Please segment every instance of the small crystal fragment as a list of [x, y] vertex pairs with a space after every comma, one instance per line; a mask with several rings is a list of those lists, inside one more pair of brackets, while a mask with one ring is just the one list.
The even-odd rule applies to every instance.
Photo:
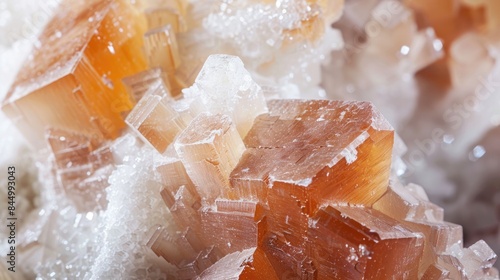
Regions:
[[187, 27], [183, 17], [179, 11], [169, 8], [159, 7], [161, 8], [151, 8], [146, 10], [145, 13], [148, 24], [148, 27], [150, 30], [165, 26], [170, 25], [173, 31], [173, 32], [177, 33], [186, 31]]
[[122, 80], [126, 87], [130, 95], [133, 96], [135, 101], [139, 102], [145, 94], [153, 90], [152, 89], [158, 88], [160, 89], [154, 90], [156, 95], [160, 95], [168, 94], [168, 80], [165, 75], [160, 68], [153, 68], [143, 71], [132, 76], [126, 77]]
[[145, 35], [145, 49], [149, 62], [149, 66], [153, 68], [157, 67], [161, 68], [164, 73], [174, 73], [180, 64], [179, 51], [175, 35], [170, 25], [148, 31]]
[[218, 114], [214, 115], [206, 113], [202, 113], [192, 121], [190, 125], [180, 134], [175, 143], [175, 148], [197, 190], [201, 196], [209, 201], [213, 201], [221, 195], [228, 196], [230, 191], [229, 184], [229, 175], [238, 162], [245, 148], [240, 136], [238, 133], [234, 124], [228, 116]]
[[46, 133], [46, 137], [50, 148], [54, 156], [56, 164], [60, 169], [69, 168], [73, 166], [84, 165], [89, 163], [89, 155], [93, 149], [93, 146], [89, 138], [84, 135], [73, 133], [59, 129], [49, 129]]
[[166, 151], [168, 147], [174, 140], [176, 136], [182, 129], [182, 123], [178, 122], [179, 115], [176, 111], [172, 109], [170, 105], [166, 104], [165, 97], [161, 97], [157, 95], [146, 95], [141, 100], [127, 117], [126, 122], [146, 143], [148, 143], [157, 150], [160, 154]]
[[220, 280], [227, 279], [264, 279], [275, 280], [280, 279], [272, 267], [264, 252], [257, 248], [250, 248], [245, 250], [232, 253], [221, 259], [195, 279], [199, 280], [220, 279]]
[[388, 279], [392, 277], [400, 279], [416, 279], [418, 275], [418, 268], [414, 263], [419, 261], [423, 250], [422, 237], [414, 234], [406, 228], [400, 225], [394, 220], [375, 210], [356, 207], [342, 206], [321, 209], [314, 218], [317, 222], [315, 226], [308, 231], [308, 238], [311, 242], [310, 249], [318, 269], [318, 279], [333, 279], [339, 277], [349, 279]]
[[254, 247], [260, 243], [266, 228], [266, 224], [263, 216], [264, 212], [261, 205], [256, 202], [244, 201], [216, 200], [216, 209], [202, 212], [202, 218], [203, 238], [209, 244], [213, 244], [226, 254]]

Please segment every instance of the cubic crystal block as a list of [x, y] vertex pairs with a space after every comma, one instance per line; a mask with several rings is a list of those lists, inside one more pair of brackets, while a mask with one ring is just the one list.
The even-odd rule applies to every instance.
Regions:
[[219, 113], [229, 115], [234, 122], [243, 139], [250, 129], [256, 116], [267, 111], [265, 100], [260, 86], [252, 80], [250, 74], [244, 67], [243, 63], [240, 58], [234, 56], [224, 55], [213, 55], [209, 56], [191, 88], [183, 91], [194, 95], [198, 93], [209, 111], [215, 114]]
[[202, 113], [192, 121], [190, 125], [180, 134], [175, 143], [175, 148], [184, 165], [189, 176], [195, 185], [198, 192], [202, 198], [212, 202], [222, 194], [226, 197], [231, 196], [229, 184], [229, 175], [238, 162], [245, 148], [240, 136], [238, 133], [234, 124], [228, 116], [218, 114], [214, 115], [207, 113]]
[[175, 35], [170, 24], [156, 29], [150, 30], [145, 34], [145, 49], [149, 62], [149, 66], [153, 68], [157, 67], [161, 68], [164, 73], [174, 73], [180, 63], [179, 51]]
[[424, 275], [423, 275], [421, 279], [424, 280], [443, 280], [450, 279], [449, 274], [451, 273], [445, 269], [440, 266], [433, 264], [426, 270], [426, 271]]
[[[332, 81], [332, 87], [350, 97], [377, 92], [391, 99], [395, 90], [410, 87], [403, 100], [427, 88], [426, 81], [412, 77], [417, 70], [423, 76], [438, 70], [465, 94], [477, 75], [487, 75], [495, 68], [500, 5], [498, 0], [384, 0], [348, 1], [348, 17], [355, 30], [346, 36], [345, 46], [356, 53], [344, 60], [337, 56], [331, 61], [342, 66], [321, 82], [320, 63], [328, 60], [329, 52], [343, 47], [342, 32], [331, 28], [331, 23], [340, 17], [344, 0], [197, 0], [94, 0], [64, 3], [41, 38], [2, 105], [4, 111], [20, 125], [23, 132], [41, 152], [36, 156], [41, 196], [33, 198], [19, 187], [19, 216], [36, 207], [27, 220], [20, 219], [18, 252], [21, 273], [8, 278], [67, 279], [280, 279], [498, 279], [498, 272], [493, 266], [497, 256], [483, 241], [464, 249], [462, 227], [443, 221], [443, 209], [431, 203], [420, 185], [402, 186], [395, 178], [405, 173], [404, 145], [394, 145], [394, 132], [382, 116], [367, 102], [283, 100], [269, 102], [269, 111], [264, 97], [324, 96], [325, 82]], [[494, 222], [494, 207], [475, 202], [470, 210], [479, 209], [486, 217], [475, 216], [489, 237], [499, 234]], [[477, 160], [492, 149], [487, 145], [474, 148], [473, 158]], [[11, 18], [10, 6], [5, 12], [1, 3], [0, 30], [6, 28], [4, 17]], [[32, 178], [20, 167], [19, 186]], [[445, 135], [443, 142], [450, 146], [455, 136]], [[215, 52], [238, 54], [243, 58], [227, 55], [209, 55]], [[483, 200], [484, 193], [466, 191]], [[122, 132], [124, 118], [131, 129]], [[43, 139], [49, 143], [48, 154], [43, 147]], [[331, 78], [341, 74], [341, 84]], [[123, 138], [107, 142], [123, 132]], [[5, 264], [0, 264], [1, 279]], [[264, 83], [265, 91], [255, 82]]]
[[440, 272], [435, 268], [430, 268], [431, 265], [436, 262], [438, 256], [447, 252], [453, 244], [461, 244], [463, 236], [461, 226], [449, 223], [443, 222], [443, 209], [429, 202], [422, 188], [419, 186], [411, 184], [405, 187], [396, 181], [392, 181], [386, 193], [373, 206], [373, 208], [383, 213], [400, 222], [405, 226], [413, 231], [422, 233], [425, 239], [423, 256], [420, 261], [419, 272], [421, 276], [430, 269], [436, 273]]
[[148, 23], [148, 27], [150, 30], [169, 25], [171, 26], [173, 32], [177, 33], [186, 31], [187, 27], [183, 17], [179, 11], [172, 8], [164, 7], [160, 7], [158, 8], [151, 8], [146, 10], [145, 13]]
[[179, 120], [179, 114], [167, 104], [164, 96], [163, 98], [157, 95], [149, 94], [142, 98], [140, 102], [136, 105], [130, 114], [126, 117], [126, 122], [144, 141], [152, 146], [161, 154], [166, 151], [168, 147], [174, 140], [177, 135], [183, 128], [183, 124]]
[[62, 169], [82, 165], [89, 164], [89, 155], [94, 148], [89, 138], [84, 135], [73, 133], [59, 129], [48, 129], [46, 132], [46, 138], [50, 148], [54, 156], [57, 167]]
[[190, 227], [197, 233], [201, 233], [203, 226], [200, 217], [201, 199], [197, 193], [192, 193], [189, 189], [182, 185], [176, 192], [172, 194], [168, 189], [163, 189], [161, 192], [162, 197], [170, 211], [176, 223], [176, 225], [183, 229]]
[[61, 190], [63, 190], [66, 197], [74, 206], [78, 212], [87, 212], [105, 210], [107, 203], [105, 190], [108, 186], [108, 178], [114, 170], [115, 159], [108, 144], [102, 144], [98, 149], [98, 144], [93, 142], [87, 137], [78, 133], [74, 133], [59, 129], [48, 129], [46, 132], [46, 138], [53, 156], [54, 166], [53, 166], [57, 179], [57, 187]]
[[463, 248], [456, 244], [447, 253], [442, 255], [437, 259], [437, 263], [433, 266], [443, 267], [443, 271], [447, 271], [451, 279], [498, 279], [498, 270], [492, 267], [492, 264], [496, 261], [497, 255], [481, 240], [472, 245], [468, 248]]
[[206, 108], [201, 100], [201, 98], [199, 95], [195, 96], [188, 96], [184, 95], [184, 98], [169, 103], [175, 111], [179, 114], [179, 121], [183, 123], [187, 127], [195, 117], [206, 110]]
[[43, 130], [48, 126], [77, 132], [93, 138], [116, 138], [124, 125], [121, 112], [131, 110], [132, 102], [121, 83], [122, 78], [146, 69], [146, 62], [141, 54], [142, 36], [145, 28], [137, 11], [127, 1], [93, 0], [92, 1], [64, 2], [39, 38], [40, 48], [34, 48], [32, 55], [23, 65], [13, 85], [2, 103], [2, 108], [6, 115], [14, 121], [27, 140], [36, 148], [43, 148]]
[[151, 248], [156, 255], [162, 257], [167, 261], [179, 267], [182, 267], [187, 264], [190, 263], [196, 259], [198, 255], [203, 249], [201, 244], [195, 235], [188, 229], [184, 232], [176, 232], [172, 234], [165, 227], [157, 226], [147, 244], [147, 246]]
[[[337, 202], [366, 205], [371, 205], [385, 192], [389, 178], [393, 135], [392, 128], [370, 103], [361, 102], [310, 101], [292, 100], [281, 100], [268, 102], [270, 113], [259, 116], [245, 139], [246, 150], [240, 161], [231, 174], [232, 187], [239, 193], [265, 193], [259, 190], [270, 186], [268, 198], [277, 195], [287, 196], [298, 204], [302, 212], [312, 214], [324, 203]], [[365, 174], [362, 178], [356, 175]], [[371, 166], [369, 170], [364, 167]]]
[[168, 80], [166, 77], [165, 73], [162, 72], [161, 68], [152, 68], [130, 76], [126, 77], [122, 80], [126, 87], [130, 95], [133, 96], [136, 102], [140, 101], [145, 94], [153, 91], [155, 95], [163, 96], [170, 95], [168, 92]]
[[216, 200], [216, 209], [212, 210], [208, 209], [202, 212], [202, 219], [203, 238], [207, 244], [213, 244], [225, 254], [227, 254], [258, 246], [263, 237], [263, 235], [266, 231], [266, 223], [264, 217], [264, 212], [261, 205], [256, 202], [244, 201]]
[[170, 192], [175, 193], [180, 186], [184, 186], [192, 191], [192, 193], [196, 193], [193, 183], [186, 172], [185, 168], [183, 164], [180, 159], [176, 158], [169, 158], [164, 161], [159, 163], [156, 167], [156, 171], [160, 174], [161, 180], [162, 185], [166, 187]]
[[399, 279], [418, 279], [418, 267], [414, 265], [421, 257], [423, 249], [423, 243], [422, 236], [415, 234], [392, 219], [373, 209], [344, 206], [335, 206], [321, 209], [314, 218], [314, 225], [308, 230], [308, 238], [311, 244], [309, 248], [318, 271], [317, 279], [388, 279], [392, 278]]

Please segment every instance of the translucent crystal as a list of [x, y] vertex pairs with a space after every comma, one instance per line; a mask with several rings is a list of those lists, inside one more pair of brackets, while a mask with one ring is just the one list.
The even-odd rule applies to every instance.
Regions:
[[184, 232], [176, 232], [172, 237], [169, 232], [169, 231], [159, 225], [155, 230], [147, 245], [149, 247], [158, 255], [162, 257], [169, 262], [179, 267], [181, 267], [195, 260], [202, 249], [196, 237], [192, 235], [192, 232], [188, 229]]
[[184, 165], [200, 196], [209, 201], [214, 201], [214, 199], [221, 195], [229, 196], [229, 175], [238, 162], [245, 148], [240, 136], [238, 133], [234, 124], [228, 116], [218, 114], [214, 115], [207, 113], [202, 113], [192, 121], [190, 125], [180, 134], [175, 143], [175, 148]]
[[[266, 223], [263, 219], [264, 212], [261, 205], [256, 202], [244, 201], [216, 200], [216, 209], [212, 210], [208, 209], [202, 213], [202, 217], [203, 239], [209, 244], [213, 244], [225, 254], [232, 253], [257, 246], [261, 241], [266, 231]], [[220, 228], [227, 228], [221, 232]]]
[[73, 166], [84, 165], [89, 163], [89, 156], [93, 148], [93, 146], [89, 138], [84, 135], [69, 132], [64, 130], [56, 129], [49, 129], [46, 133], [46, 137], [50, 148], [54, 156], [56, 164], [59, 168], [69, 168]]
[[422, 275], [430, 269], [434, 273], [441, 273], [431, 264], [442, 254], [446, 253], [455, 244], [462, 244], [462, 230], [461, 226], [445, 222], [443, 222], [443, 209], [429, 202], [425, 193], [420, 186], [412, 184], [404, 187], [397, 181], [392, 181], [386, 193], [373, 206], [373, 208], [395, 219], [413, 231], [422, 233], [425, 239], [423, 255], [420, 261], [419, 270], [419, 275]]
[[195, 84], [185, 91], [192, 94], [200, 93], [202, 99], [209, 111], [215, 114], [218, 113], [229, 115], [234, 122], [241, 136], [244, 137], [250, 129], [256, 116], [267, 111], [265, 100], [260, 86], [253, 81], [251, 75], [244, 67], [243, 63], [240, 58], [227, 55], [213, 55], [208, 58], [196, 79]]
[[354, 279], [386, 279], [391, 277], [416, 279], [418, 275], [418, 267], [414, 265], [421, 257], [423, 249], [423, 237], [415, 234], [394, 220], [375, 210], [344, 206], [328, 207], [319, 211], [314, 218], [316, 225], [308, 230], [308, 238], [311, 243], [309, 251], [313, 252], [313, 258], [318, 269], [318, 279], [331, 279], [339, 276]]
[[171, 193], [167, 188], [162, 190], [161, 193], [163, 199], [170, 211], [173, 216], [177, 226], [183, 229], [190, 227], [197, 233], [200, 233], [202, 227], [200, 216], [201, 200], [198, 194], [191, 191], [185, 186], [181, 186], [175, 193]]
[[159, 174], [161, 178], [161, 182], [170, 192], [175, 193], [180, 186], [184, 186], [190, 189], [194, 193], [196, 193], [194, 186], [190, 178], [186, 172], [185, 168], [182, 162], [177, 158], [169, 158], [161, 162], [157, 163], [156, 170]]
[[[447, 192], [452, 175], [466, 182], [481, 181], [481, 189], [460, 189], [458, 203], [438, 199], [456, 209], [450, 217], [477, 225], [464, 234], [472, 240], [485, 236], [497, 246], [496, 211], [500, 198], [493, 195], [498, 141], [477, 142], [476, 135], [490, 128], [472, 111], [483, 109], [475, 106], [459, 131], [469, 131], [469, 137], [459, 137], [455, 130], [434, 136], [444, 121], [438, 110], [468, 100], [475, 75], [499, 74], [494, 66], [498, 41], [495, 32], [497, 5], [494, 0], [416, 1], [348, 0], [345, 18], [333, 29], [330, 24], [341, 17], [344, 0], [187, 0], [93, 1], [85, 3], [63, 3], [48, 31], [57, 44], [43, 38], [35, 43], [30, 66], [19, 74], [28, 78], [13, 88], [15, 92], [28, 92], [11, 103], [9, 97], [3, 107], [11, 119], [34, 127], [23, 128], [24, 133], [40, 144], [34, 161], [24, 150], [11, 149], [11, 132], [0, 114], [0, 149], [2, 169], [15, 163], [16, 173], [19, 230], [19, 271], [28, 279], [410, 279], [498, 279], [498, 271], [493, 266], [497, 254], [482, 241], [464, 249], [462, 227], [443, 221], [443, 209], [430, 202], [422, 187], [412, 184], [403, 187], [398, 178], [405, 175], [426, 179], [436, 192]], [[331, 96], [380, 102], [407, 139], [419, 138], [427, 120], [432, 120], [432, 150], [424, 156], [438, 158], [447, 153], [450, 158], [438, 164], [452, 170], [447, 173], [433, 166], [423, 175], [414, 172], [416, 164], [403, 156], [408, 149], [370, 102], [314, 100], [277, 100], [266, 103], [265, 98], [323, 98]], [[457, 90], [452, 88], [444, 99], [431, 98], [437, 91], [428, 82], [441, 78], [438, 74], [464, 86]], [[449, 159], [480, 163], [473, 168], [481, 176], [455, 170]], [[11, 16], [10, 2], [0, 4], [0, 30], [9, 30], [4, 21]], [[428, 147], [429, 141], [409, 141], [410, 152]], [[466, 148], [467, 154], [455, 153], [450, 143]], [[11, 54], [2, 52], [7, 38], [0, 38], [0, 58]], [[486, 109], [495, 109], [497, 99], [493, 93]], [[19, 164], [16, 153], [32, 163]], [[0, 240], [8, 236], [5, 226], [0, 231]], [[6, 198], [6, 188], [0, 188], [0, 198]], [[8, 185], [5, 177], [0, 176], [0, 185]], [[5, 220], [9, 214], [3, 209], [0, 215]], [[6, 80], [0, 75], [0, 91]], [[123, 118], [130, 128], [123, 131]], [[3, 68], [15, 72], [7, 62]], [[415, 106], [428, 110], [414, 112]], [[54, 63], [38, 63], [46, 58]], [[3, 255], [7, 246], [0, 246]]]
[[280, 279], [273, 269], [265, 254], [262, 250], [255, 248], [250, 248], [245, 250], [232, 253], [221, 259], [212, 266], [203, 272], [200, 276], [195, 278], [196, 280], [209, 279], [266, 279], [275, 280]]
[[37, 148], [43, 147], [43, 133], [46, 126], [69, 130], [84, 134], [92, 138], [116, 138], [123, 127], [124, 123], [120, 113], [129, 110], [133, 105], [120, 80], [125, 77], [145, 69], [146, 63], [141, 54], [143, 26], [136, 11], [125, 1], [87, 1], [75, 3], [64, 2], [40, 36], [40, 48], [35, 48], [33, 54], [25, 63], [2, 104], [2, 108], [6, 115], [15, 120], [18, 127], [30, 143]]
[[197, 256], [195, 260], [181, 268], [179, 272], [179, 279], [193, 279], [195, 278], [214, 264], [221, 258], [221, 254], [216, 248], [212, 246], [212, 247], [202, 250]]
[[147, 55], [150, 68], [160, 67], [165, 73], [173, 73], [178, 66], [179, 66], [180, 60], [178, 52], [178, 48], [176, 38], [171, 26], [167, 25], [156, 29], [150, 30], [145, 34], [145, 51]]
[[158, 8], [151, 8], [146, 10], [145, 13], [147, 20], [149, 29], [154, 29], [168, 25], [172, 26], [172, 31], [176, 33], [186, 31], [187, 27], [183, 17], [178, 10], [172, 8], [164, 7], [160, 7]]
[[78, 211], [84, 213], [92, 212], [106, 209], [107, 203], [105, 189], [109, 186], [108, 179], [111, 174], [114, 170], [114, 166], [110, 165], [94, 172], [91, 176], [73, 184], [65, 182], [63, 185], [64, 187], [66, 196], [72, 201]]
[[179, 118], [179, 114], [171, 108], [171, 106], [164, 100], [167, 98], [152, 94], [144, 96], [127, 117], [126, 122], [146, 143], [148, 143], [160, 153], [165, 152], [167, 148], [174, 140], [177, 134], [182, 131], [183, 125], [178, 119]]
[[161, 68], [153, 68], [143, 71], [132, 76], [126, 77], [122, 80], [126, 87], [130, 95], [134, 97], [134, 100], [138, 102], [147, 93], [153, 91], [153, 89], [157, 88], [159, 89], [154, 90], [155, 94], [161, 96], [168, 95], [168, 80], [165, 76], [165, 73], [162, 72]]
[[[242, 193], [258, 193], [269, 185], [272, 192], [269, 197], [276, 195], [286, 200], [296, 196], [295, 200], [300, 201], [299, 207], [305, 207], [303, 213], [313, 213], [322, 203], [333, 202], [341, 202], [370, 205], [378, 199], [385, 191], [389, 177], [393, 135], [392, 128], [370, 103], [356, 102], [281, 100], [268, 102], [270, 113], [259, 116], [245, 139], [246, 150], [242, 158], [231, 174], [231, 181], [236, 191]], [[367, 172], [372, 172], [368, 181], [355, 175], [359, 168], [374, 161], [378, 163]]]

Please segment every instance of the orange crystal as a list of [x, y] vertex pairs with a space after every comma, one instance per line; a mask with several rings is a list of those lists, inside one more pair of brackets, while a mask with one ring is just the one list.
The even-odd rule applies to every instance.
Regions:
[[[238, 193], [263, 193], [269, 184], [273, 192], [295, 197], [304, 208], [303, 213], [314, 213], [321, 204], [337, 202], [366, 205], [372, 205], [385, 191], [389, 177], [392, 148], [394, 135], [392, 128], [370, 103], [364, 102], [280, 100], [268, 102], [270, 112], [259, 116], [245, 139], [247, 149], [231, 175], [232, 186]], [[364, 176], [357, 176], [364, 172]], [[365, 166], [371, 167], [368, 171]], [[253, 194], [250, 198], [256, 198]]]
[[[180, 133], [184, 127], [184, 125], [179, 119], [179, 114], [165, 101], [169, 97], [153, 94], [146, 94], [127, 117], [125, 122], [145, 141], [143, 142], [148, 143], [160, 153], [165, 152], [167, 148], [174, 140], [178, 133]], [[163, 91], [159, 90], [161, 94]]]
[[175, 148], [184, 165], [200, 196], [211, 202], [221, 195], [228, 197], [230, 189], [229, 184], [229, 175], [238, 162], [239, 159], [244, 150], [244, 144], [234, 124], [229, 117], [221, 114], [214, 115], [207, 113], [202, 113], [192, 121], [185, 131], [180, 134], [175, 143]]
[[414, 264], [421, 258], [423, 247], [423, 238], [402, 226], [396, 221], [375, 210], [348, 206], [337, 206], [321, 209], [313, 219], [314, 223], [308, 231], [308, 238], [311, 243], [308, 247], [318, 271], [317, 279], [417, 279], [419, 267]]
[[120, 113], [130, 110], [133, 105], [121, 82], [122, 78], [146, 69], [146, 61], [141, 54], [142, 36], [145, 30], [144, 20], [128, 1], [94, 0], [90, 1], [65, 1], [39, 38], [40, 47], [34, 49], [32, 56], [24, 63], [11, 89], [2, 103], [2, 108], [6, 115], [16, 122], [17, 126], [32, 145], [37, 148], [43, 147], [42, 136], [47, 126], [78, 132], [94, 138], [116, 138], [125, 124]]

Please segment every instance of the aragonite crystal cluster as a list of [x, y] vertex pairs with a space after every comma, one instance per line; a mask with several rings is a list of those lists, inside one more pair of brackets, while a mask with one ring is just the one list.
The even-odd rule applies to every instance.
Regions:
[[[158, 1], [96, 0], [63, 2], [41, 34], [38, 43], [3, 100], [1, 108], [35, 151], [37, 183], [30, 185], [38, 195], [20, 195], [22, 214], [16, 242], [18, 261], [15, 274], [8, 271], [4, 261], [0, 265], [0, 279], [425, 279], [499, 279], [498, 270], [493, 266], [498, 256], [483, 240], [464, 247], [462, 226], [444, 221], [443, 209], [429, 200], [422, 186], [402, 182], [404, 144], [384, 116], [370, 102], [324, 100], [325, 92], [320, 89], [320, 67], [329, 52], [341, 48], [340, 33], [330, 26], [341, 17], [344, 0], [233, 1], [229, 0], [194, 1], [172, 0]], [[377, 37], [367, 37], [366, 47], [347, 62], [341, 84], [354, 82], [354, 73], [364, 64], [370, 73], [378, 62], [388, 63], [391, 73], [355, 84], [365, 90], [382, 82], [394, 82], [396, 90], [414, 82], [413, 75], [449, 57], [445, 39], [430, 27], [421, 28], [424, 22], [430, 26], [456, 20], [430, 10], [419, 10], [418, 2], [370, 1], [375, 14], [390, 10], [397, 14]], [[483, 12], [496, 6], [486, 1], [463, 1], [464, 11], [472, 22], [494, 24], [494, 17], [482, 18]], [[356, 17], [354, 12], [338, 24], [361, 27], [371, 16]], [[4, 252], [4, 233], [0, 230], [0, 252]], [[398, 72], [412, 78], [395, 80]], [[398, 37], [398, 44], [388, 44], [390, 37]], [[282, 99], [303, 96], [312, 99]]]

